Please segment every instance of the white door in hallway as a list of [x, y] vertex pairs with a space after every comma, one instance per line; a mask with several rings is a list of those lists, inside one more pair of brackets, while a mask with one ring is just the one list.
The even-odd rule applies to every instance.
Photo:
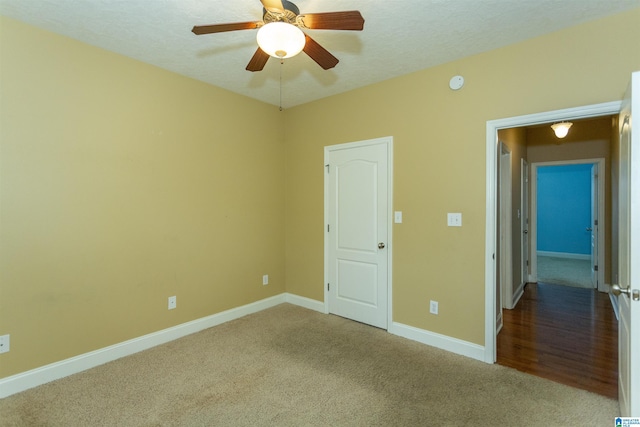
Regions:
[[599, 224], [599, 213], [600, 205], [598, 188], [599, 190], [599, 173], [598, 164], [594, 163], [591, 167], [591, 216], [590, 223], [587, 229], [590, 233], [591, 247], [591, 256], [590, 261], [591, 267], [591, 282], [593, 288], [598, 288], [599, 283], [599, 268], [598, 263], [599, 257], [598, 246]]
[[632, 111], [637, 115], [640, 110], [640, 72], [634, 72], [619, 115], [620, 136], [619, 217], [619, 283], [613, 286], [613, 292], [617, 295], [619, 310], [619, 361], [618, 365], [619, 375], [619, 403], [622, 416], [640, 417], [640, 131], [632, 129]]
[[390, 186], [391, 176], [390, 169], [391, 137], [356, 143], [325, 147], [325, 190], [326, 234], [325, 266], [327, 278], [326, 294], [328, 298], [329, 312], [344, 317], [385, 329], [388, 323], [388, 294], [390, 263]]
[[521, 244], [521, 282], [524, 286], [529, 280], [529, 247], [529, 164], [526, 159], [521, 159], [521, 229], [522, 233]]

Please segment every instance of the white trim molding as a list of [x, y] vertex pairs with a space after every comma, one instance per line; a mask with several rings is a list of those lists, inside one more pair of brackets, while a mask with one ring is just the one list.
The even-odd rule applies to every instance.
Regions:
[[516, 307], [519, 301], [520, 300], [524, 293], [525, 283], [520, 283], [517, 288], [513, 294], [512, 307]]
[[592, 255], [588, 254], [567, 253], [563, 252], [543, 251], [539, 250], [536, 252], [538, 257], [541, 256], [570, 259], [583, 260], [590, 260]]
[[395, 335], [425, 344], [434, 347], [457, 354], [481, 361], [484, 361], [484, 356], [485, 350], [483, 346], [455, 338], [429, 331], [400, 323], [394, 322], [390, 325], [389, 332]]
[[325, 305], [321, 302], [294, 295], [284, 293], [275, 296], [178, 325], [100, 349], [4, 378], [0, 379], [0, 399], [26, 390], [109, 362], [183, 337], [281, 304], [286, 302], [301, 306], [305, 308], [322, 312]]
[[[288, 293], [284, 293], [262, 300], [178, 325], [100, 349], [56, 362], [8, 377], [0, 379], [0, 399], [61, 378], [78, 373], [186, 336], [284, 303], [288, 303], [321, 313], [325, 311], [324, 302]], [[479, 345], [396, 322], [392, 322], [389, 326], [388, 332], [401, 337], [457, 354], [479, 360], [484, 360], [485, 348]]]
[[324, 302], [315, 300], [308, 298], [300, 296], [294, 294], [286, 293], [285, 296], [285, 302], [305, 308], [311, 310], [326, 314], [325, 311], [325, 306]]

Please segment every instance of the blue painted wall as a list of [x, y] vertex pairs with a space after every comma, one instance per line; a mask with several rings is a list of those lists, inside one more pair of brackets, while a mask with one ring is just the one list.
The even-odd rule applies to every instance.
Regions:
[[578, 165], [546, 166], [538, 168], [537, 183], [537, 250], [542, 251], [558, 252], [576, 254], [591, 254], [591, 234], [585, 230], [590, 226], [591, 218], [591, 164], [580, 164]]

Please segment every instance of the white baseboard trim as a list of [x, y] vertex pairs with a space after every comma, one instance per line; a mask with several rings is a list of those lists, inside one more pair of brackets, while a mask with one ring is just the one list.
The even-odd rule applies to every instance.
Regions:
[[590, 260], [592, 255], [588, 254], [566, 253], [562, 252], [539, 251], [537, 251], [537, 256], [545, 256], [561, 258], [575, 259], [584, 260]]
[[599, 284], [596, 289], [598, 292], [611, 294], [611, 285], [607, 283], [601, 283], [603, 284]]
[[289, 293], [285, 293], [285, 302], [289, 303], [305, 308], [319, 312], [325, 313], [325, 306], [324, 302], [319, 301]]
[[513, 296], [513, 300], [512, 307], [515, 308], [520, 300], [524, 293], [525, 284], [524, 283], [520, 283]]
[[[29, 389], [118, 359], [183, 337], [284, 303], [289, 303], [322, 313], [325, 313], [325, 303], [289, 293], [284, 293], [272, 297], [178, 325], [100, 349], [4, 378], [0, 379], [0, 399]], [[428, 345], [478, 360], [484, 361], [484, 347], [479, 345], [399, 323], [394, 322], [388, 330], [390, 333]]]
[[388, 331], [393, 334], [454, 353], [475, 359], [481, 361], [485, 362], [485, 348], [483, 346], [465, 341], [436, 333], [399, 323], [393, 322]]
[[[177, 339], [223, 323], [243, 317], [286, 302], [313, 309], [312, 300], [283, 293], [279, 295], [188, 322], [100, 349], [4, 378], [0, 380], [0, 399], [20, 392], [109, 362]], [[323, 307], [323, 303], [318, 303]]]
[[619, 315], [619, 309], [617, 297], [615, 296], [611, 293], [609, 293], [609, 297], [612, 305], [613, 310], [617, 320], [619, 321], [620, 320]]

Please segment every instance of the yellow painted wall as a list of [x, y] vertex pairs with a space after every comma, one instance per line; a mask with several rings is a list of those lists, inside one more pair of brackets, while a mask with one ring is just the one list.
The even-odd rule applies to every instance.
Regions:
[[[323, 146], [390, 135], [394, 137], [394, 209], [404, 211], [404, 223], [394, 226], [393, 320], [482, 345], [484, 330], [485, 130], [487, 120], [620, 99], [632, 70], [640, 69], [640, 56], [624, 50], [640, 37], [640, 9], [280, 112], [277, 108], [4, 18], [0, 22], [0, 334], [11, 333], [11, 351], [0, 356], [0, 378], [287, 291], [321, 301], [323, 297]], [[447, 83], [455, 73], [465, 75], [467, 85], [459, 92], [450, 92]], [[446, 228], [446, 212], [463, 212], [463, 228]], [[440, 301], [440, 316], [428, 316], [428, 299]], [[178, 295], [178, 308], [169, 312], [165, 306], [169, 295]], [[260, 276], [269, 273], [272, 284], [263, 288]], [[271, 123], [284, 121], [285, 133]]]
[[[286, 188], [286, 279], [288, 292], [323, 301], [323, 146], [392, 135], [394, 139], [394, 210], [403, 210], [403, 223], [393, 225], [393, 320], [399, 322], [481, 345], [484, 341], [485, 179], [486, 121], [622, 99], [632, 71], [640, 69], [640, 51], [634, 48], [640, 38], [640, 8], [631, 11], [432, 68], [294, 108], [287, 111], [286, 158], [287, 171]], [[463, 212], [462, 228], [446, 227], [446, 212]], [[456, 93], [448, 88], [449, 79], [456, 74], [464, 75], [466, 82], [464, 88]], [[439, 301], [439, 316], [428, 314], [429, 299]]]
[[[0, 18], [0, 334], [11, 334], [11, 351], [0, 356], [1, 378], [284, 292], [284, 144], [281, 126], [272, 126], [284, 118], [278, 108], [5, 18]], [[177, 295], [177, 310], [167, 310], [167, 297]], [[262, 287], [262, 274], [270, 274], [270, 284]]]

